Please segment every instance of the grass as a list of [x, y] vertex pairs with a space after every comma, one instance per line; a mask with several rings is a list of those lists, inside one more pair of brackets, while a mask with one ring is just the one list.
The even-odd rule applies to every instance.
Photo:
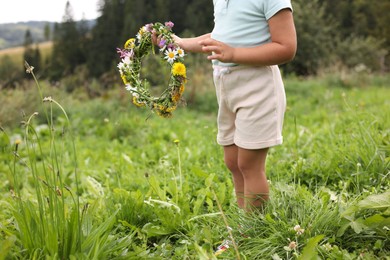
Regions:
[[[390, 89], [379, 79], [368, 81], [381, 83], [358, 88], [332, 83], [339, 82], [328, 78], [304, 80], [290, 77], [286, 82], [288, 101], [284, 131], [284, 144], [270, 151], [267, 167], [271, 188], [271, 199], [263, 213], [244, 214], [236, 207], [231, 178], [222, 161], [222, 149], [215, 143], [216, 129], [215, 118], [216, 112], [214, 91], [202, 90], [202, 96], [193, 96], [187, 107], [178, 108], [172, 119], [161, 119], [131, 105], [126, 94], [117, 90], [108, 92], [100, 98], [89, 100], [81, 92], [76, 96], [70, 96], [43, 83], [41, 98], [36, 89], [24, 90], [35, 104], [25, 108], [26, 96], [16, 90], [3, 98], [7, 108], [25, 109], [24, 116], [16, 112], [9, 115], [7, 124], [1, 123], [3, 130], [0, 135], [0, 202], [3, 210], [0, 214], [0, 259], [41, 259], [45, 258], [88, 259], [216, 259], [212, 252], [229, 234], [228, 224], [238, 249], [232, 248], [217, 258], [224, 259], [336, 259], [388, 259], [389, 251], [389, 173], [389, 143], [390, 115], [386, 111]], [[52, 102], [41, 102], [42, 97], [52, 96]], [[23, 128], [16, 126], [20, 120], [25, 121]], [[302, 228], [300, 232], [293, 228], [298, 225]]]

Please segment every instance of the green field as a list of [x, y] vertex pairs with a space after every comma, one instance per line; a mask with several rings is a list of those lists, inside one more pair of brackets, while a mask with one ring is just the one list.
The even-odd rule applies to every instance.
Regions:
[[[4, 92], [1, 98], [0, 167], [0, 259], [263, 259], [390, 259], [390, 78], [356, 75], [348, 78], [328, 77], [314, 79], [286, 78], [286, 87], [288, 105], [284, 127], [284, 145], [271, 149], [267, 164], [267, 172], [271, 187], [271, 199], [262, 213], [244, 214], [236, 207], [231, 178], [223, 163], [223, 152], [216, 142], [216, 110], [215, 97], [210, 82], [203, 83], [211, 88], [192, 94], [190, 86], [185, 90], [191, 102], [177, 109], [172, 119], [162, 119], [144, 109], [139, 109], [130, 104], [129, 94], [117, 89], [91, 100], [81, 91], [71, 95], [42, 83], [42, 96], [36, 87]], [[236, 245], [217, 257], [212, 253], [225, 238], [233, 239]], [[54, 101], [41, 104], [40, 98], [52, 96]], [[294, 229], [298, 224], [301, 232]]]

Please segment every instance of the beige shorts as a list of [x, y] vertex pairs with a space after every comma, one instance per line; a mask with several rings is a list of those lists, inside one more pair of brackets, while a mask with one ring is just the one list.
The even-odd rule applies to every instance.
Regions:
[[281, 76], [278, 66], [265, 66], [257, 67], [240, 65], [231, 67], [219, 66], [214, 66], [214, 81], [219, 108], [218, 115], [218, 130], [217, 141], [220, 145], [225, 146], [234, 144], [242, 148], [249, 149], [261, 149], [281, 144], [283, 140], [282, 133], [284, 114], [286, 107], [286, 99], [283, 82]]

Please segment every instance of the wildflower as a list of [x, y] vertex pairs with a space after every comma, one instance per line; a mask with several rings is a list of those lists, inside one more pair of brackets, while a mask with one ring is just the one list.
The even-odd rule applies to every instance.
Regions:
[[172, 74], [175, 76], [181, 76], [186, 77], [186, 68], [184, 64], [180, 62], [177, 62], [173, 64], [172, 69]]
[[322, 246], [326, 251], [331, 251], [332, 249], [332, 245], [330, 243], [326, 243], [326, 244]]
[[119, 48], [116, 48], [118, 54], [120, 54], [120, 58], [123, 58], [125, 55], [125, 51]]
[[145, 103], [141, 102], [139, 102], [136, 96], [133, 96], [132, 103], [133, 101], [133, 105], [134, 103], [137, 107], [141, 107], [145, 106]]
[[128, 39], [125, 43], [124, 48], [127, 49], [133, 49], [135, 46], [135, 39], [133, 38]]
[[147, 32], [146, 28], [144, 27], [146, 26], [142, 27], [141, 28], [136, 36], [139, 41], [141, 41], [145, 34], [145, 32]]
[[126, 65], [131, 65], [132, 62], [129, 56], [125, 56], [122, 60], [122, 63]]
[[176, 50], [179, 57], [184, 57], [185, 53], [183, 49], [179, 48]]
[[165, 26], [169, 27], [171, 30], [173, 28], [174, 24], [173, 22], [169, 21], [167, 22], [165, 22]]
[[168, 62], [172, 64], [176, 58], [176, 54], [177, 54], [175, 50], [171, 49], [167, 49], [165, 52], [165, 60], [166, 58]]
[[185, 88], [185, 86], [183, 85], [181, 85], [179, 91], [180, 95], [181, 94], [184, 92]]
[[166, 43], [166, 41], [163, 37], [162, 39], [160, 39], [158, 46], [161, 48], [165, 47]]
[[134, 90], [138, 90], [137, 89], [133, 87], [129, 84], [126, 84], [125, 89], [131, 92], [136, 91]]
[[20, 139], [16, 139], [15, 142], [16, 146], [17, 145], [21, 144], [22, 141]]
[[297, 235], [302, 235], [304, 233], [304, 229], [301, 228], [300, 225], [295, 225], [297, 226], [293, 226], [295, 227], [293, 228]]
[[123, 81], [125, 85], [126, 83], [126, 89], [129, 90], [127, 86], [129, 83], [125, 75], [123, 74], [121, 74], [122, 81]]
[[32, 74], [31, 73], [33, 72], [34, 68], [33, 66], [28, 66], [26, 69], [26, 73]]
[[172, 100], [175, 104], [176, 103], [180, 100], [181, 96], [180, 92], [175, 91], [173, 95], [172, 96]]
[[297, 247], [297, 243], [294, 241], [292, 241], [290, 242], [288, 247], [293, 250]]
[[165, 109], [165, 111], [170, 113], [176, 110], [176, 106], [175, 105], [170, 107], [169, 107]]
[[144, 26], [144, 27], [147, 32], [152, 32], [153, 30], [153, 24], [151, 23], [147, 24]]

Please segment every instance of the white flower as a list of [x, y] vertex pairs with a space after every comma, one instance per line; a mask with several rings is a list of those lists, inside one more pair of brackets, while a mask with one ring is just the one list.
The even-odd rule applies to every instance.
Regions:
[[329, 243], [325, 243], [327, 244], [321, 246], [327, 251], [331, 251], [332, 249], [332, 245]]
[[167, 49], [165, 52], [165, 60], [166, 58], [168, 62], [172, 64], [175, 60], [177, 55], [177, 51], [171, 49]]
[[177, 55], [180, 57], [184, 57], [185, 53], [183, 49], [179, 48], [175, 51], [177, 51]]
[[130, 65], [132, 62], [129, 56], [127, 56], [122, 59], [122, 63], [127, 64], [125, 65]]
[[147, 31], [147, 27], [145, 26], [141, 27], [141, 28], [137, 34], [136, 37], [138, 40], [139, 41], [141, 41], [143, 37]]
[[297, 226], [293, 226], [295, 227], [293, 228], [297, 235], [300, 235], [304, 233], [304, 229], [301, 228], [300, 225], [295, 225]]
[[294, 241], [292, 241], [290, 242], [288, 247], [291, 249], [295, 249], [297, 247], [297, 243]]
[[117, 67], [121, 73], [122, 72], [123, 72], [125, 68], [125, 64], [123, 62], [119, 62], [121, 63], [118, 63]]
[[130, 84], [126, 84], [125, 89], [131, 92], [135, 92], [133, 91], [138, 90], [136, 88], [131, 86]]

